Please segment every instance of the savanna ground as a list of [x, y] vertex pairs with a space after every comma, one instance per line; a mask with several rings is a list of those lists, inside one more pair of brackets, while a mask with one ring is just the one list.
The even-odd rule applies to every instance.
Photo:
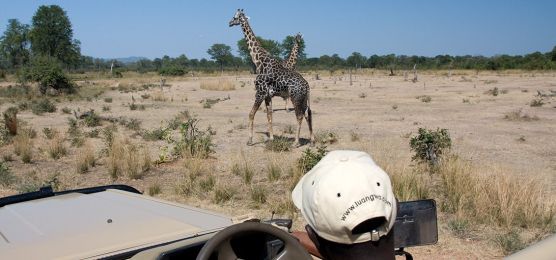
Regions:
[[[413, 75], [388, 76], [386, 71], [363, 70], [354, 73], [350, 84], [348, 72], [337, 71], [333, 73], [326, 71], [303, 73], [310, 84], [314, 126], [319, 145], [325, 145], [327, 150], [354, 149], [367, 151], [392, 176], [398, 199], [436, 198], [439, 209], [439, 241], [437, 245], [407, 249], [418, 258], [498, 258], [556, 232], [553, 216], [556, 185], [556, 73], [520, 71], [495, 72], [459, 71], [420, 71], [417, 83], [411, 81]], [[301, 173], [295, 164], [309, 146], [306, 139], [303, 146], [280, 152], [270, 151], [265, 143], [267, 136], [266, 112], [261, 108], [255, 118], [255, 145], [247, 147], [248, 117], [254, 98], [253, 76], [245, 72], [221, 76], [195, 75], [166, 79], [165, 86], [160, 87], [160, 77], [153, 74], [124, 74], [124, 78], [110, 78], [92, 73], [73, 76], [80, 87], [78, 94], [48, 98], [57, 107], [56, 112], [37, 114], [31, 110], [43, 98], [34, 93], [20, 94], [7, 87], [17, 85], [10, 77], [1, 83], [0, 111], [18, 106], [19, 134], [1, 147], [0, 196], [12, 195], [49, 184], [60, 190], [116, 183], [128, 184], [150, 195], [235, 216], [251, 215], [260, 218], [270, 218], [274, 210], [276, 216], [293, 217], [298, 230], [303, 226], [303, 220], [291, 202], [290, 192]], [[432, 129], [447, 128], [452, 140], [451, 152], [436, 170], [411, 160], [409, 141], [420, 127]], [[171, 155], [180, 138], [179, 125], [191, 118], [198, 118], [198, 128], [212, 139], [214, 153], [203, 159]], [[292, 141], [296, 127], [294, 112], [284, 111], [284, 101], [277, 96], [273, 102], [275, 135], [279, 137], [278, 148]], [[96, 116], [77, 118], [93, 108]], [[303, 122], [301, 137], [308, 138], [307, 125]]]

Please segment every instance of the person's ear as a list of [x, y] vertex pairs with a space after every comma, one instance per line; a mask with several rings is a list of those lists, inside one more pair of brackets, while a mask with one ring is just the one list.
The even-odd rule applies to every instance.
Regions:
[[318, 240], [318, 236], [314, 230], [308, 225], [306, 225], [305, 228], [309, 237], [313, 243], [316, 247], [318, 250], [320, 247], [320, 245]]

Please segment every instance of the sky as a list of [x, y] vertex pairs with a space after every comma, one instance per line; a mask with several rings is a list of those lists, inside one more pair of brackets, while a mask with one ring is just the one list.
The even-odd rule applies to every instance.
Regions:
[[6, 29], [8, 19], [14, 18], [29, 25], [37, 8], [42, 5], [59, 5], [66, 11], [73, 25], [74, 38], [81, 40], [81, 54], [101, 58], [116, 58], [134, 56], [153, 58], [165, 56], [175, 57], [184, 54], [189, 58], [209, 58], [207, 51], [213, 43], [223, 43], [232, 47], [234, 55], [237, 55], [237, 41], [244, 37], [240, 27], [229, 27], [228, 23], [238, 8], [243, 8], [256, 35], [281, 42], [286, 36], [301, 32], [306, 43], [306, 52], [308, 57], [337, 54], [344, 58], [356, 51], [366, 56], [387, 54], [435, 56], [440, 54], [489, 56], [501, 54], [521, 55], [537, 51], [548, 52], [556, 45], [556, 0], [489, 0], [443, 1], [439, 0], [417, 1], [354, 1], [300, 0], [260, 1], [207, 0], [203, 1], [151, 0], [88, 0], [60, 1], [0, 0], [0, 34]]

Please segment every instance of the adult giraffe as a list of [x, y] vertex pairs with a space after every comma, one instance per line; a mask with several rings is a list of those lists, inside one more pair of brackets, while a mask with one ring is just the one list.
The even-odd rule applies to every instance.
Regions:
[[241, 25], [248, 47], [253, 64], [255, 64], [257, 76], [255, 82], [256, 93], [255, 97], [255, 101], [249, 116], [249, 126], [250, 130], [249, 135], [248, 145], [252, 144], [254, 117], [263, 100], [265, 101], [268, 123], [269, 139], [273, 141], [272, 118], [272, 97], [277, 96], [289, 96], [294, 107], [296, 118], [298, 123], [298, 127], [294, 143], [295, 146], [299, 146], [299, 137], [302, 123], [304, 116], [307, 121], [310, 133], [310, 140], [314, 144], [314, 138], [312, 128], [312, 113], [310, 107], [309, 97], [310, 87], [306, 80], [298, 73], [285, 68], [280, 61], [272, 57], [260, 44], [250, 26], [247, 18], [242, 10], [238, 9], [229, 24], [230, 27], [238, 25]]

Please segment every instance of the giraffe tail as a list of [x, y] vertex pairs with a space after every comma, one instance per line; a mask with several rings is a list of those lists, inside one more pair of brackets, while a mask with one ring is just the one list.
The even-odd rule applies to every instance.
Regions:
[[311, 143], [314, 143], [313, 129], [312, 120], [312, 112], [310, 106], [310, 91], [308, 91], [307, 96], [307, 122], [309, 127]]

